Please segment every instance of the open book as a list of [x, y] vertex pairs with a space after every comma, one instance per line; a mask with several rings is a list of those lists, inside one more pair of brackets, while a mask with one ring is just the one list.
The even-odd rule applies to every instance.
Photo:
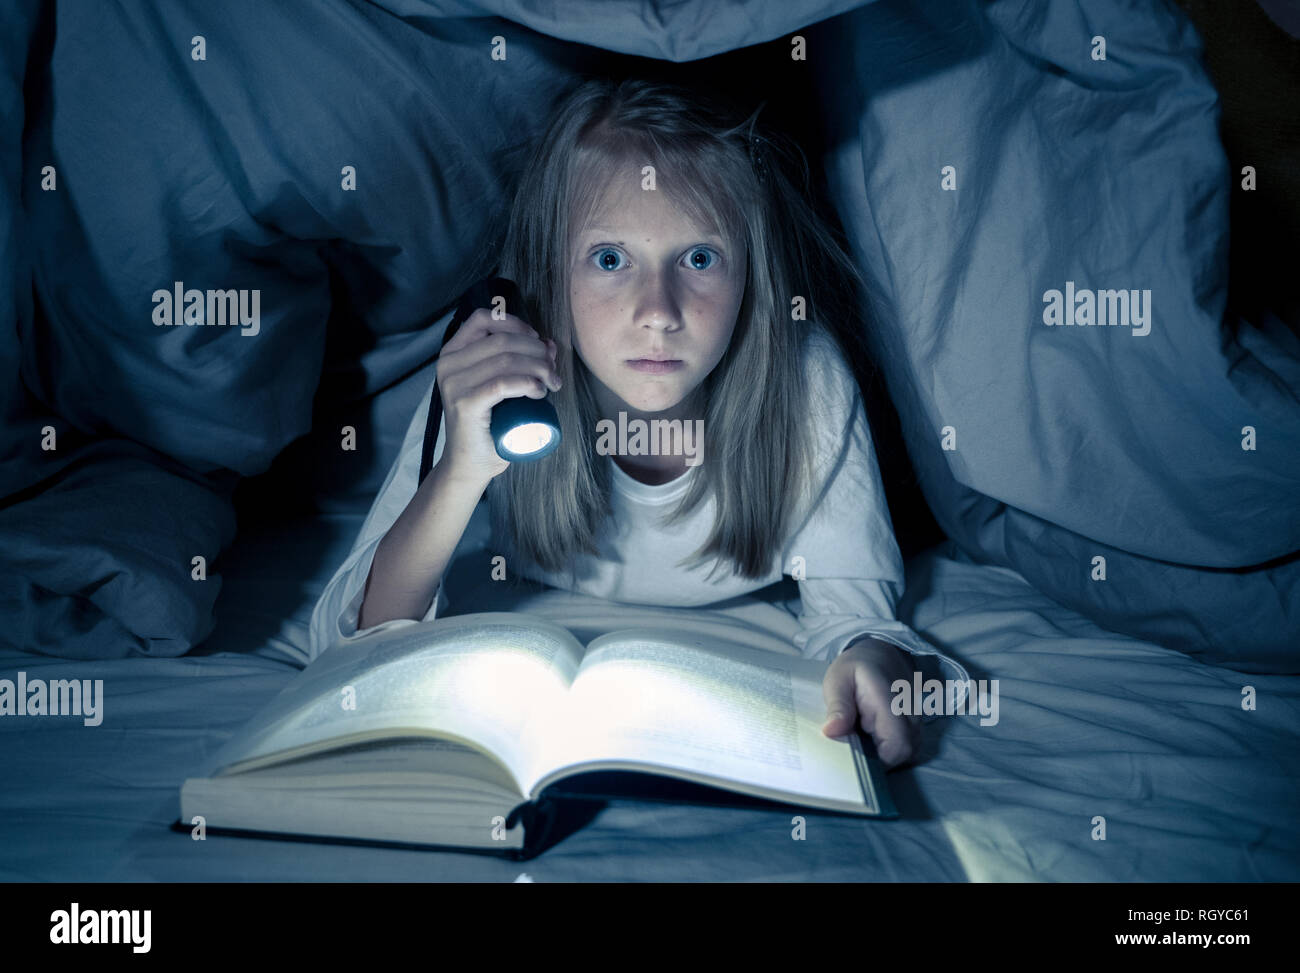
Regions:
[[831, 739], [822, 733], [826, 712], [821, 681], [829, 664], [692, 634], [688, 619], [673, 629], [623, 629], [598, 637], [584, 647], [569, 631], [539, 616], [510, 612], [486, 612], [435, 619], [336, 644], [320, 655], [213, 757], [203, 776], [186, 780], [181, 790], [181, 823], [201, 815], [209, 828], [498, 850], [528, 858], [543, 846], [538, 807], [584, 791], [583, 780], [600, 780], [601, 796], [620, 797], [617, 781], [685, 782], [784, 804], [867, 816], [896, 817], [877, 759], [865, 752], [857, 732]]

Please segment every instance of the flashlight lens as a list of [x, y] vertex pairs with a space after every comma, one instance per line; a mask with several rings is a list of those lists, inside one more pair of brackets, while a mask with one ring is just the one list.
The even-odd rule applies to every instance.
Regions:
[[542, 423], [525, 423], [508, 431], [502, 439], [502, 445], [512, 453], [523, 455], [530, 454], [543, 448], [549, 444], [553, 435], [553, 430], [549, 426]]

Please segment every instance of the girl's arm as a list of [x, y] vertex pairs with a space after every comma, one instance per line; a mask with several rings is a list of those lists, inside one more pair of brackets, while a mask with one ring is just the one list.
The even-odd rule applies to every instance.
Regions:
[[825, 479], [816, 505], [786, 552], [788, 558], [803, 555], [806, 577], [799, 582], [801, 598], [800, 631], [794, 638], [794, 646], [806, 657], [831, 661], [864, 638], [890, 643], [910, 655], [918, 665], [926, 658], [940, 665], [943, 677], [967, 683], [969, 676], [960, 662], [938, 651], [897, 618], [896, 608], [904, 586], [903, 565], [892, 526], [866, 415], [854, 376], [832, 343], [818, 336], [810, 342], [807, 377], [815, 401], [810, 405], [818, 419], [820, 468]]
[[[432, 389], [423, 395], [407, 429], [399, 453], [369, 511], [351, 551], [323, 591], [313, 611], [310, 628], [309, 662], [338, 640], [349, 641], [369, 634], [379, 626], [361, 627], [361, 611], [372, 566], [379, 547], [390, 530], [416, 498], [419, 466]], [[445, 444], [446, 418], [444, 414], [434, 453], [434, 467], [420, 489], [432, 504], [435, 487], [434, 476]], [[420, 620], [441, 616], [449, 605], [439, 577], [429, 579], [437, 585]]]
[[[476, 309], [440, 351], [437, 366], [437, 386], [424, 395], [407, 430], [400, 453], [370, 511], [351, 554], [323, 592], [312, 617], [310, 654], [313, 659], [336, 641], [358, 638], [384, 625], [405, 620], [429, 620], [445, 609], [441, 579], [487, 484], [510, 464], [498, 456], [489, 430], [492, 407], [511, 396], [545, 397], [547, 387], [560, 388], [553, 342], [543, 342], [533, 328], [510, 313], [496, 319], [484, 309]], [[418, 480], [425, 426], [434, 394], [439, 394], [445, 407], [433, 455], [433, 468], [423, 485]]]
[[908, 653], [919, 663], [930, 658], [941, 671], [941, 678], [958, 681], [964, 685], [969, 679], [968, 672], [959, 661], [940, 652], [922, 638], [910, 626], [896, 619], [896, 607], [901, 586], [901, 560], [899, 581], [864, 578], [826, 578], [810, 577], [800, 584], [802, 607], [800, 618], [802, 630], [794, 636], [795, 647], [806, 657], [832, 661], [853, 645], [865, 640], [886, 642]]
[[366, 629], [390, 620], [403, 618], [420, 619], [426, 614], [440, 590], [442, 576], [487, 485], [479, 479], [462, 477], [442, 464], [435, 464], [408, 504], [376, 548], [365, 589], [358, 622], [358, 629]]

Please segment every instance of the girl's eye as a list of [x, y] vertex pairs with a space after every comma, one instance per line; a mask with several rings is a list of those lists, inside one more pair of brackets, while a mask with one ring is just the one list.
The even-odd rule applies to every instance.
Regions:
[[609, 248], [603, 248], [594, 255], [597, 259], [598, 265], [603, 269], [611, 271], [618, 268], [609, 264], [611, 254], [616, 264], [621, 258], [617, 251]]
[[[711, 249], [700, 247], [691, 252], [690, 259], [692, 268], [698, 270], [705, 270], [712, 266], [715, 261], [714, 257], [714, 253]], [[698, 263], [696, 259], [698, 255], [708, 255], [708, 262], [702, 266]]]
[[[689, 258], [691, 267], [696, 270], [705, 270], [711, 268], [716, 261], [716, 256], [713, 250], [704, 246], [691, 251]], [[612, 271], [620, 268], [621, 264], [621, 255], [618, 251], [611, 248], [602, 248], [593, 254], [600, 269]], [[704, 263], [699, 259], [703, 255]]]

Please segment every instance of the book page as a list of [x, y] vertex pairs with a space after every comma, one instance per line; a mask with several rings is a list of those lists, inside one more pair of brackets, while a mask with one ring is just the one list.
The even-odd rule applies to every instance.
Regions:
[[632, 761], [649, 767], [682, 770], [767, 791], [869, 805], [849, 737], [829, 738], [820, 731], [827, 713], [821, 684], [828, 663], [753, 648], [719, 639], [639, 629], [614, 632], [593, 641], [565, 699], [565, 711], [547, 730], [547, 751], [530, 776], [530, 792], [543, 778], [554, 779], [557, 771], [586, 763]]
[[366, 799], [373, 800], [383, 798], [408, 799], [412, 788], [435, 786], [447, 792], [492, 794], [500, 798], [515, 791], [517, 785], [497, 763], [485, 767], [481, 751], [452, 741], [434, 738], [398, 738], [346, 745], [313, 755], [272, 765], [237, 775], [244, 786], [265, 786], [270, 789], [357, 790], [364, 788]]
[[522, 731], [536, 711], [561, 711], [567, 690], [579, 667], [583, 648], [569, 632], [540, 617], [517, 613], [482, 613], [431, 620], [331, 647], [312, 663], [218, 755], [217, 767], [299, 749], [309, 745], [366, 733], [370, 738], [417, 729], [467, 741], [493, 753], [517, 780], [533, 760], [534, 739]]

